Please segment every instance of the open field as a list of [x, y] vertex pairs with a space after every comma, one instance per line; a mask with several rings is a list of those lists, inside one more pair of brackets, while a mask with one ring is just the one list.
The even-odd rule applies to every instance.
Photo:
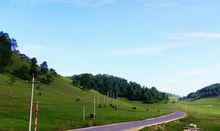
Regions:
[[[35, 90], [35, 100], [39, 100], [39, 130], [45, 130], [66, 129], [83, 127], [95, 125], [99, 125], [120, 122], [124, 122], [136, 120], [140, 120], [166, 114], [170, 112], [161, 110], [158, 114], [158, 110], [160, 106], [159, 104], [150, 105], [146, 105], [139, 102], [131, 102], [124, 99], [119, 99], [113, 101], [111, 98], [108, 102], [117, 105], [118, 110], [116, 111], [109, 106], [105, 108], [97, 108], [97, 119], [94, 121], [88, 118], [93, 111], [93, 97], [96, 96], [101, 100], [99, 100], [103, 107], [104, 96], [95, 91], [86, 91], [72, 85], [70, 80], [64, 77], [60, 77], [55, 80], [50, 86], [45, 85], [41, 85], [40, 88]], [[16, 77], [16, 82], [12, 85], [7, 82], [11, 76], [8, 74], [0, 74], [0, 130], [6, 130], [10, 129], [19, 130], [26, 130], [28, 125], [29, 111], [30, 85], [31, 84], [17, 78]], [[82, 111], [84, 103], [86, 106], [86, 119], [83, 123], [82, 118]], [[136, 107], [136, 110], [132, 109], [132, 107]], [[80, 99], [78, 102], [75, 100]], [[149, 110], [147, 113], [147, 107]]]
[[[120, 98], [116, 100], [109, 100], [110, 103], [116, 104], [118, 108], [117, 112], [108, 106], [105, 108], [97, 108], [97, 119], [94, 121], [88, 118], [93, 111], [93, 96], [99, 96], [100, 102], [103, 106], [104, 97], [97, 92], [92, 90], [90, 91], [86, 91], [72, 85], [70, 80], [62, 77], [60, 77], [49, 86], [45, 85], [41, 85], [40, 88], [35, 90], [35, 100], [39, 100], [39, 129], [42, 130], [66, 129], [83, 127], [95, 125], [100, 125], [121, 122], [140, 120], [170, 113], [170, 110], [178, 110], [185, 111], [187, 102], [188, 118], [174, 122], [166, 125], [166, 128], [170, 130], [182, 129], [182, 127], [192, 122], [196, 124], [203, 129], [215, 130], [220, 129], [220, 98], [210, 98], [193, 101], [163, 104], [145, 104], [138, 102], [127, 101], [126, 99]], [[7, 82], [11, 76], [8, 74], [0, 74], [0, 129], [3, 130], [13, 129], [18, 130], [26, 130], [28, 125], [29, 110], [30, 84], [20, 79], [16, 78], [16, 82], [12, 85]], [[86, 120], [82, 122], [82, 110], [85, 103], [86, 107]], [[132, 107], [137, 107], [137, 109], [133, 111]], [[79, 98], [79, 103], [75, 100]], [[150, 111], [146, 112], [147, 107]], [[158, 109], [160, 109], [160, 113], [158, 113]]]
[[[58, 77], [50, 86], [41, 84], [39, 88], [35, 90], [35, 100], [39, 100], [39, 130], [60, 130], [85, 127], [96, 125], [100, 125], [120, 122], [124, 122], [147, 119], [170, 113], [170, 110], [175, 110], [186, 111], [186, 104], [187, 106], [188, 116], [184, 119], [166, 125], [166, 128], [170, 130], [180, 130], [191, 122], [197, 124], [201, 129], [215, 130], [220, 129], [219, 122], [220, 124], [220, 97], [216, 98], [208, 98], [195, 101], [185, 101], [177, 103], [159, 104], [144, 104], [140, 102], [133, 101], [129, 101], [123, 98], [119, 98], [115, 100], [109, 99], [109, 103], [116, 105], [118, 109], [117, 111], [113, 110], [110, 106], [103, 108], [104, 103], [104, 96], [93, 90], [86, 91], [72, 85], [70, 80], [64, 77]], [[23, 80], [16, 78], [16, 81], [13, 85], [8, 82], [12, 76], [6, 73], [4, 74], [0, 74], [0, 130], [7, 130], [11, 129], [18, 130], [26, 130], [28, 125], [29, 111], [29, 104], [31, 84]], [[102, 106], [102, 108], [97, 108], [97, 119], [95, 120], [89, 119], [89, 115], [93, 112], [93, 96], [99, 97], [99, 101]], [[6, 69], [8, 70], [13, 70], [24, 64], [30, 64], [15, 55], [13, 57], [14, 64]], [[82, 113], [83, 105], [86, 105], [86, 120], [82, 122]], [[132, 109], [134, 107], [138, 108], [136, 110]], [[149, 111], [146, 111], [148, 107]], [[158, 108], [160, 111], [158, 114]]]
[[179, 120], [168, 124], [164, 124], [156, 127], [147, 128], [144, 130], [153, 130], [157, 129], [173, 131], [182, 131], [182, 128], [190, 124], [191, 123], [197, 124], [198, 127], [202, 130], [207, 131], [205, 130], [214, 131], [219, 131], [220, 127], [220, 97], [217, 97], [213, 98], [204, 98], [199, 100], [193, 101], [185, 101], [178, 103], [166, 105], [171, 109], [186, 110], [186, 104], [187, 106], [187, 114], [188, 116], [184, 119]]

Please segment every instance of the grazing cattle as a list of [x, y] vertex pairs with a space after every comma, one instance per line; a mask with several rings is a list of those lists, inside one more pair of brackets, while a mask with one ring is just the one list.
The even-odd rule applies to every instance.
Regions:
[[80, 98], [78, 98], [77, 97], [76, 102], [79, 102], [80, 100]]
[[94, 118], [94, 114], [90, 114], [90, 118]]

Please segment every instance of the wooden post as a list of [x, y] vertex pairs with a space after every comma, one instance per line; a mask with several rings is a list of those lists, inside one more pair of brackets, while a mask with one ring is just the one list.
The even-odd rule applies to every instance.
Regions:
[[34, 88], [34, 75], [33, 73], [32, 82], [32, 87], [31, 91], [30, 104], [30, 110], [29, 123], [29, 131], [31, 131], [32, 117], [33, 106], [33, 102]]
[[97, 118], [96, 117], [96, 97], [94, 95], [94, 110], [93, 119]]
[[106, 102], [108, 106], [108, 101], [109, 91], [107, 93]]
[[38, 117], [38, 100], [36, 103], [35, 117], [34, 130], [35, 131], [37, 131]]
[[112, 103], [111, 98], [111, 94], [112, 96], [111, 92], [112, 93], [110, 90], [109, 98], [110, 104]]
[[99, 99], [99, 95], [97, 98], [97, 104], [99, 107], [100, 102]]
[[114, 96], [115, 96], [113, 91], [112, 96], [112, 102], [114, 105]]
[[83, 122], [85, 119], [85, 112], [86, 108], [84, 104], [83, 109]]

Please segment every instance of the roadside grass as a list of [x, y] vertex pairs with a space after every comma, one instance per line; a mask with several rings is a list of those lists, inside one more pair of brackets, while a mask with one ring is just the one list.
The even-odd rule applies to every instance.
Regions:
[[187, 117], [183, 119], [168, 123], [169, 124], [163, 124], [142, 129], [142, 131], [160, 130], [165, 131], [182, 131], [184, 126], [185, 127], [187, 126], [191, 123], [193, 123], [197, 125], [201, 130], [202, 131], [219, 131], [220, 129], [220, 97], [214, 97], [212, 98], [205, 98], [194, 101], [182, 101], [178, 103], [171, 103], [167, 105], [168, 109], [173, 110], [171, 109], [178, 110], [176, 109], [181, 110], [186, 112], [186, 104], [187, 106]]

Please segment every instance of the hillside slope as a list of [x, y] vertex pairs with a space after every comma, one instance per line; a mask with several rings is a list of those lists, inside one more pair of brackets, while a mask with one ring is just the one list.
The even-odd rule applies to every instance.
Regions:
[[[108, 104], [107, 107], [103, 107], [104, 103], [104, 96], [93, 90], [83, 90], [78, 87], [72, 85], [72, 81], [70, 79], [60, 76], [55, 79], [50, 85], [41, 84], [39, 88], [35, 89], [34, 99], [39, 101], [39, 112], [38, 127], [39, 131], [48, 131], [61, 130], [85, 127], [89, 126], [131, 121], [146, 119], [170, 113], [169, 110], [176, 110], [185, 111], [186, 103], [188, 108], [188, 118], [166, 125], [168, 130], [181, 130], [183, 127], [192, 122], [197, 124], [201, 129], [208, 130], [215, 130], [219, 129], [220, 115], [219, 97], [199, 100], [195, 101], [182, 101], [178, 103], [158, 104], [144, 104], [140, 102], [133, 101], [129, 101], [123, 98], [119, 98], [115, 100], [109, 99], [108, 102], [117, 106], [118, 110], [114, 110]], [[31, 83], [15, 77], [15, 83], [11, 84], [9, 81], [13, 77], [10, 73], [0, 74], [0, 130], [28, 130], [29, 107]], [[90, 119], [89, 116], [93, 111], [93, 96], [99, 97], [99, 102], [102, 106], [102, 108], [97, 108], [97, 116], [96, 120]], [[13, 65], [6, 67], [8, 71], [15, 69], [23, 64], [29, 64], [16, 56], [12, 56], [15, 61]], [[82, 113], [83, 105], [86, 105], [86, 120], [82, 121]], [[131, 108], [136, 107], [136, 110]]]
[[[39, 124], [38, 126], [40, 130], [60, 130], [90, 126], [129, 121], [138, 120], [154, 117], [166, 114], [170, 112], [166, 111], [162, 111], [158, 112], [159, 107], [155, 104], [146, 106], [140, 102], [130, 102], [125, 99], [119, 98], [114, 100], [109, 98], [108, 103], [118, 106], [116, 111], [108, 105], [104, 108], [104, 96], [93, 90], [84, 90], [72, 85], [72, 81], [70, 79], [60, 76], [59, 76], [49, 85], [42, 84], [37, 88], [35, 89], [34, 96], [34, 101], [39, 100]], [[0, 74], [0, 130], [27, 130], [28, 126], [30, 95], [31, 83], [27, 81], [18, 78], [8, 73], [3, 73], [5, 74]], [[30, 64], [26, 61], [25, 61], [18, 56], [14, 54], [12, 58], [14, 62], [12, 65], [6, 68], [6, 72], [10, 72], [10, 71], [18, 68], [25, 64]], [[90, 119], [89, 116], [93, 111], [93, 99], [95, 95], [98, 100], [99, 97], [99, 102], [103, 108], [98, 108], [99, 106], [97, 104], [97, 116], [96, 120]], [[86, 105], [86, 120], [82, 122], [82, 113], [83, 105]], [[12, 84], [10, 80], [15, 78], [15, 82]], [[147, 107], [150, 111], [146, 112]], [[131, 108], [136, 107], [136, 110]]]

